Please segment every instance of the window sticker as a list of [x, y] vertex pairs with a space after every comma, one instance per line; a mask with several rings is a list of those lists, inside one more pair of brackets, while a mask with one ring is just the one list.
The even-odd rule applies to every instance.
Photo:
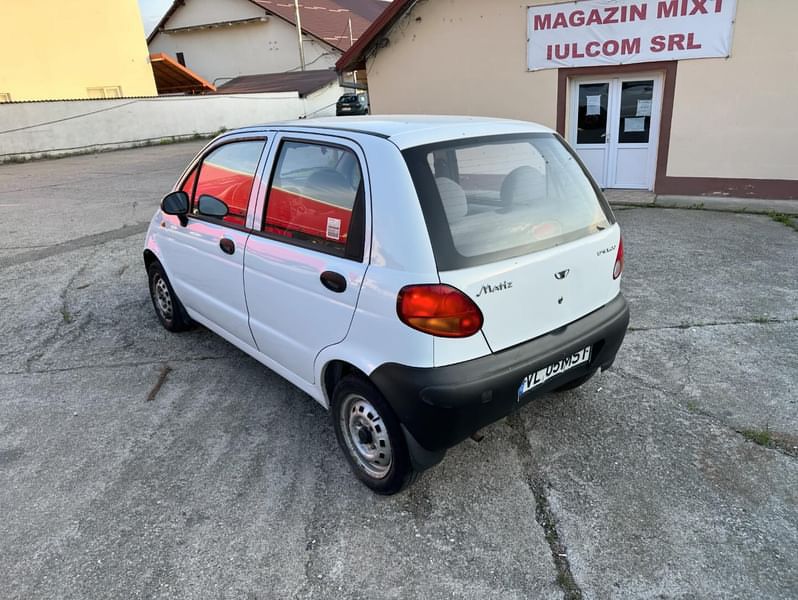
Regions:
[[624, 119], [624, 132], [645, 132], [645, 117], [628, 117]]
[[652, 100], [646, 100], [639, 99], [637, 102], [637, 109], [636, 116], [641, 117], [651, 116], [652, 106]]
[[327, 217], [326, 234], [326, 238], [333, 240], [340, 240], [341, 220], [337, 218]]
[[588, 95], [587, 98], [586, 116], [592, 116], [601, 114], [601, 95]]

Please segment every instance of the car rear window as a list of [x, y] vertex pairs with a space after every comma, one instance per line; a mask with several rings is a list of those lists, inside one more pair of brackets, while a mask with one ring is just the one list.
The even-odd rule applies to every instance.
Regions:
[[475, 138], [428, 145], [405, 150], [404, 154], [422, 206], [439, 270], [451, 270], [500, 260], [545, 249], [589, 235], [609, 226], [614, 220], [610, 209], [576, 157], [556, 135], [543, 133]]

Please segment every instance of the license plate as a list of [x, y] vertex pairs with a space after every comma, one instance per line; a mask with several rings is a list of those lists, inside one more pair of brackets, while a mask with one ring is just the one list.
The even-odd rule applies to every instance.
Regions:
[[346, 106], [342, 106], [344, 107], [341, 107], [341, 111], [351, 111], [351, 107]]
[[536, 371], [528, 375], [522, 380], [518, 390], [518, 398], [554, 377], [570, 370], [581, 364], [585, 363], [590, 360], [591, 346], [585, 348], [565, 357], [558, 361]]

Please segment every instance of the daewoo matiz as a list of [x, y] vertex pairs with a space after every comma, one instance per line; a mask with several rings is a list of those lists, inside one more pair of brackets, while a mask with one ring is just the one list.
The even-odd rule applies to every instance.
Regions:
[[417, 473], [439, 462], [447, 449], [544, 393], [576, 387], [613, 363], [629, 322], [628, 308], [619, 288], [624, 253], [620, 230], [602, 194], [574, 154], [554, 131], [531, 123], [483, 118], [398, 116], [302, 121], [240, 129], [217, 137], [195, 157], [150, 222], [144, 253], [152, 301], [161, 323], [170, 331], [184, 330], [198, 321], [285, 378], [330, 410], [338, 441], [357, 477], [379, 494], [392, 494], [409, 484]]

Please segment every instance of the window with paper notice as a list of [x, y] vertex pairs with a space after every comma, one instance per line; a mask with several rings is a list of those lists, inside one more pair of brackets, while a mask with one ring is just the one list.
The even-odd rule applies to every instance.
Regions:
[[583, 84], [579, 86], [579, 100], [577, 126], [577, 144], [605, 144], [607, 140], [607, 113], [609, 89], [609, 83], [598, 83], [596, 84]]
[[620, 122], [618, 143], [649, 143], [653, 98], [654, 80], [649, 80], [622, 82], [620, 116]]

